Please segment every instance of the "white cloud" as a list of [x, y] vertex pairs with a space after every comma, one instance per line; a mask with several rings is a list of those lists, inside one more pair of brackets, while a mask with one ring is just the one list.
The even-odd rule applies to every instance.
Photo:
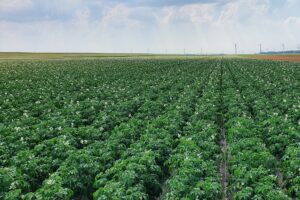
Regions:
[[44, 14], [52, 13], [54, 17], [44, 18], [38, 18], [38, 14], [32, 16], [34, 20], [21, 21], [0, 20], [0, 51], [84, 51], [113, 52], [148, 51], [162, 53], [166, 51], [177, 53], [182, 53], [184, 48], [189, 52], [200, 52], [202, 48], [205, 53], [219, 53], [223, 52], [230, 53], [234, 52], [234, 43], [238, 43], [239, 52], [257, 52], [259, 48], [258, 44], [262, 43], [264, 49], [279, 49], [282, 43], [286, 43], [286, 48], [292, 48], [299, 42], [300, 22], [300, 15], [287, 13], [282, 17], [275, 18], [271, 13], [274, 6], [270, 0], [242, 0], [222, 1], [222, 3], [198, 3], [166, 5], [162, 7], [156, 6], [140, 6], [123, 3], [106, 3], [102, 1], [91, 0], [85, 1], [81, 0], [75, 1], [68, 8], [67, 3], [73, 0], [64, 0], [61, 6], [58, 0], [53, 0], [51, 6], [44, 6], [48, 8], [43, 10]]
[[160, 15], [156, 16], [157, 21], [162, 24], [169, 24], [176, 15], [177, 10], [176, 9], [175, 7], [164, 7], [162, 10], [162, 15]]
[[297, 4], [298, 2], [299, 4], [298, 0], [287, 0], [287, 3], [289, 6], [293, 6]]
[[292, 16], [288, 17], [285, 21], [285, 24], [289, 24], [296, 25], [300, 26], [300, 17], [293, 17]]
[[157, 17], [157, 21], [160, 23], [167, 25], [168, 24], [180, 22], [181, 23], [190, 23], [194, 24], [207, 23], [211, 22], [214, 18], [214, 16], [215, 4], [188, 4], [190, 5], [176, 6], [168, 6], [163, 8], [162, 11], [162, 16]]
[[221, 9], [219, 19], [220, 22], [228, 22], [239, 23], [252, 22], [256, 23], [267, 18], [267, 15], [269, 7], [269, 1], [267, 0], [260, 0], [262, 1], [254, 0], [237, 0], [228, 3], [224, 5]]
[[75, 11], [75, 19], [76, 23], [81, 24], [88, 24], [89, 22], [90, 17], [91, 13], [89, 8], [85, 8]]
[[187, 15], [192, 23], [205, 23], [212, 22], [213, 18], [214, 18], [213, 13], [215, 6], [212, 4], [193, 4], [191, 5], [187, 5], [180, 8], [180, 13]]
[[13, 11], [17, 11], [22, 9], [31, 7], [32, 5], [32, 0], [0, 0], [0, 11], [8, 12]]
[[107, 27], [122, 27], [124, 28], [129, 27], [133, 27], [139, 25], [139, 21], [135, 19], [130, 18], [130, 16], [134, 11], [134, 9], [122, 4], [118, 4], [118, 5], [111, 7], [105, 9], [103, 17], [101, 21], [102, 24]]

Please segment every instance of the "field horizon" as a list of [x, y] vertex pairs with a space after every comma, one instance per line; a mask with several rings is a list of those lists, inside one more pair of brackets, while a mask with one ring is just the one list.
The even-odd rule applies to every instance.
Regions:
[[[18, 55], [19, 59], [2, 60], [0, 64], [0, 121], [0, 179], [2, 186], [0, 197], [6, 200], [22, 199], [65, 200], [139, 199], [148, 200], [200, 199], [225, 200], [259, 199], [292, 200], [300, 197], [298, 192], [300, 140], [299, 135], [299, 89], [300, 63], [272, 61], [240, 56], [141, 56], [135, 56], [131, 54], [127, 57], [78, 54], [26, 54]], [[39, 59], [20, 59], [22, 56], [34, 57]]]
[[134, 59], [139, 58], [143, 59], [147, 58], [152, 59], [163, 59], [161, 58], [170, 59], [183, 59], [212, 58], [238, 58], [251, 59], [266, 60], [281, 61], [300, 62], [300, 54], [267, 54], [269, 55], [261, 54], [209, 54], [205, 55], [201, 54], [162, 54], [140, 53], [89, 53], [73, 52], [75, 53], [69, 52], [0, 52], [0, 61], [7, 60], [63, 60], [67, 59], [70, 60], [74, 59], [78, 60], [83, 59], [92, 59], [115, 58], [132, 58]]

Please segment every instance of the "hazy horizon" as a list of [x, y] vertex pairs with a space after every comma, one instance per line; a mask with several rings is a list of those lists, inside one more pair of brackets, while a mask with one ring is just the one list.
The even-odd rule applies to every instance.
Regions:
[[5, 52], [91, 52], [114, 53], [170, 53], [179, 54], [183, 53], [200, 54], [223, 53], [230, 54], [235, 52], [234, 44], [237, 44], [238, 53], [259, 53], [259, 44], [262, 44], [262, 51], [296, 50], [300, 44], [300, 0], [215, 0], [211, 1], [205, 0], [189, 0], [185, 1], [173, 0], [158, 1], [152, 0], [145, 1], [139, 0], [51, 0], [0, 0], [0, 51]]

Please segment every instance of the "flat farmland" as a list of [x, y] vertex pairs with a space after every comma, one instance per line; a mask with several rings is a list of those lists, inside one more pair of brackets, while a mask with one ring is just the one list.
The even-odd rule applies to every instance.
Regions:
[[223, 199], [242, 200], [250, 199], [283, 200], [300, 199], [300, 64], [296, 63], [234, 58], [198, 58], [188, 59], [184, 57], [148, 58], [121, 57], [117, 58], [50, 60], [1, 60], [0, 66], [0, 199], [11, 200], [19, 199], [32, 200], [119, 200], [194, 200], [198, 199], [217, 200]]
[[291, 55], [284, 55], [280, 54], [278, 55], [254, 55], [248, 56], [246, 57], [257, 59], [267, 60], [282, 61], [299, 62], [300, 62], [300, 54], [294, 54], [296, 55], [289, 54]]

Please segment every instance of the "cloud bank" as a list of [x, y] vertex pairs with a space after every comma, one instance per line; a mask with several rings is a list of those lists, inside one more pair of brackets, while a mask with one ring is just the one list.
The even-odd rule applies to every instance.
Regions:
[[259, 44], [263, 45], [263, 50], [281, 50], [284, 43], [286, 49], [296, 49], [300, 41], [299, 35], [300, 31], [300, 2], [296, 0], [216, 0], [212, 1], [204, 0], [189, 0], [185, 1], [173, 0], [166, 0], [162, 1], [154, 0], [145, 1], [139, 0], [50, 0], [0, 0], [0, 51], [66, 52], [134, 52], [171, 53], [183, 53], [184, 49], [190, 53], [234, 53], [234, 43], [238, 44], [238, 53], [253, 53], [259, 51]]

